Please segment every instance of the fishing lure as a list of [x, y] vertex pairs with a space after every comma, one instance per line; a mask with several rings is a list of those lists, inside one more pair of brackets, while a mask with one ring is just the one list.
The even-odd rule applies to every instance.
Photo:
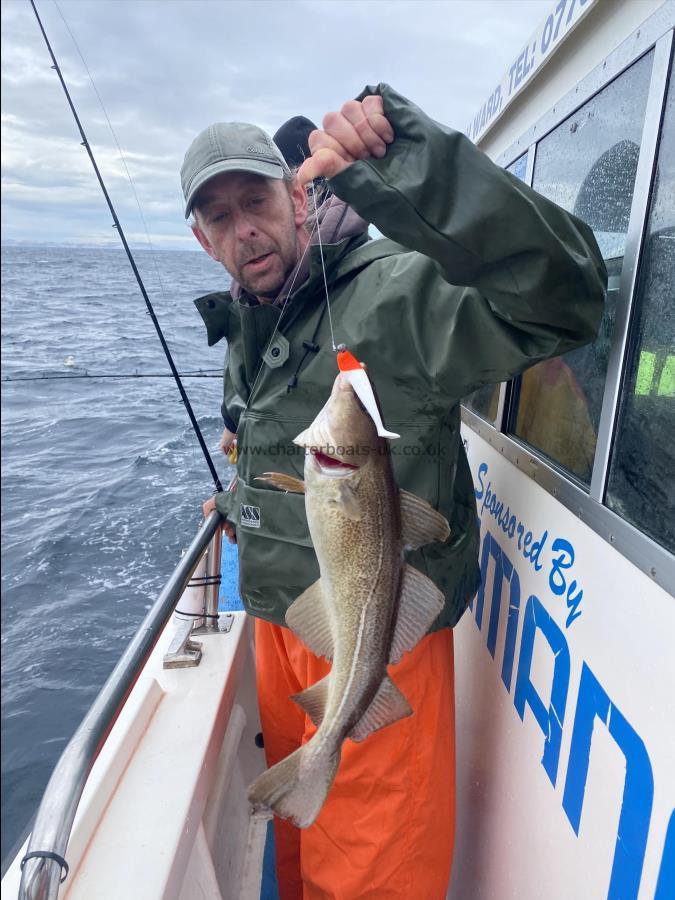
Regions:
[[370, 380], [365, 372], [366, 366], [353, 355], [343, 343], [337, 347], [337, 359], [338, 367], [343, 376], [350, 384], [359, 399], [375, 424], [378, 436], [396, 440], [400, 435], [390, 431], [385, 428]]

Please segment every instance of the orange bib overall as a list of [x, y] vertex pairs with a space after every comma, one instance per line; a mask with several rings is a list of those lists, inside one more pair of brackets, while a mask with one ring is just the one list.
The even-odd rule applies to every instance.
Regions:
[[[393, 680], [407, 698], [415, 714], [380, 730], [359, 743], [345, 740], [337, 777], [316, 822], [304, 831], [279, 818], [274, 819], [278, 885], [281, 900], [444, 900], [449, 880], [454, 838], [455, 797], [454, 679], [452, 630], [443, 629], [425, 637], [399, 664], [388, 668]], [[311, 738], [316, 728], [289, 696], [303, 690], [327, 675], [331, 664], [311, 653], [291, 631], [256, 618], [256, 658], [258, 697], [268, 766], [278, 762]]]

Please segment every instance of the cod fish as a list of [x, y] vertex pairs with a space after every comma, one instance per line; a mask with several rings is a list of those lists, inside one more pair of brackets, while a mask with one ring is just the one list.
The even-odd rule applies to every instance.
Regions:
[[432, 541], [445, 541], [450, 532], [447, 520], [425, 501], [396, 487], [389, 449], [379, 414], [379, 428], [359, 399], [346, 374], [339, 373], [329, 399], [312, 424], [293, 441], [307, 449], [303, 481], [284, 474], [268, 473], [260, 479], [284, 491], [304, 492], [308, 523], [320, 569], [320, 578], [295, 600], [286, 613], [286, 623], [313, 653], [333, 661], [329, 675], [293, 698], [318, 726], [310, 741], [255, 779], [247, 793], [254, 811], [270, 811], [304, 829], [316, 821], [339, 767], [342, 742], [347, 738], [360, 742], [375, 731], [413, 713], [409, 703], [387, 674], [387, 666], [396, 663], [420, 641], [443, 607], [443, 595], [430, 579], [403, 561], [404, 547], [416, 548]]

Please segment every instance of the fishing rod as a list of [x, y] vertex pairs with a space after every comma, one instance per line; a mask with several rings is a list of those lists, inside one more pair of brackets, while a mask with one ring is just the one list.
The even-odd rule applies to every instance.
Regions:
[[214, 483], [217, 493], [224, 490], [205, 441], [167, 343], [133, 256], [126, 239], [123, 229], [105, 185], [90, 145], [72, 100], [68, 89], [37, 10], [34, 0], [29, 0], [53, 63], [52, 68], [56, 71], [82, 139], [81, 144], [85, 147], [114, 222], [113, 226], [118, 233], [154, 326], [165, 354], [168, 363], [186, 409]]
[[[71, 374], [43, 374], [32, 376], [3, 376], [0, 381], [6, 383], [60, 380], [91, 379], [118, 379], [157, 378], [169, 378], [173, 377], [172, 373], [148, 373], [144, 372], [124, 373], [86, 373]], [[221, 378], [223, 373], [219, 370], [201, 370], [197, 372], [180, 372], [181, 378]]]

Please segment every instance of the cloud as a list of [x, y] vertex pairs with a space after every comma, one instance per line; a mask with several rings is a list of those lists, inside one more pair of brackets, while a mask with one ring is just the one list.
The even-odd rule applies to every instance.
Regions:
[[[190, 245], [181, 212], [179, 171], [184, 151], [198, 131], [215, 120], [254, 121], [272, 132], [291, 115], [305, 114], [319, 124], [325, 112], [338, 107], [369, 83], [387, 81], [438, 120], [463, 129], [551, 4], [538, 0], [297, 0], [213, 2], [209, 0], [60, 0], [59, 5], [40, 0], [37, 6], [125, 230], [136, 233], [139, 215], [124, 167], [82, 60], [59, 13], [60, 8], [78, 43], [119, 140], [149, 228], [160, 246]], [[15, 239], [76, 241], [97, 233], [108, 243], [109, 216], [30, 7], [21, 0], [8, 0], [2, 4], [3, 190], [4, 236]]]

